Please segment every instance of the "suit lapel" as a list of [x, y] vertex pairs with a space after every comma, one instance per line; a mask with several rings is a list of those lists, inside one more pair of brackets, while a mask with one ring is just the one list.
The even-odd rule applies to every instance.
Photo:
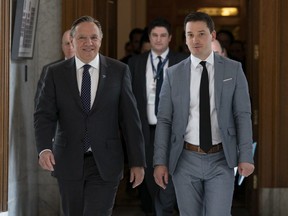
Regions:
[[93, 112], [97, 106], [97, 103], [99, 103], [99, 98], [103, 95], [103, 91], [106, 81], [108, 71], [107, 70], [107, 64], [106, 59], [103, 55], [99, 54], [99, 61], [100, 59], [99, 66], [99, 77], [97, 90], [94, 102], [91, 109], [91, 112]]
[[223, 86], [224, 68], [224, 63], [221, 57], [215, 54], [214, 57], [214, 65], [215, 63], [214, 70], [214, 85], [215, 93], [214, 91], [215, 97], [215, 105], [217, 109], [219, 109], [221, 100], [222, 90]]
[[84, 108], [82, 106], [80, 94], [78, 87], [77, 77], [76, 70], [75, 58], [74, 57], [65, 61], [68, 63], [65, 66], [64, 71], [65, 69], [64, 73], [68, 75], [66, 76], [65, 80], [67, 81], [70, 88], [73, 96], [80, 108], [80, 109]]
[[175, 64], [175, 59], [173, 54], [171, 50], [169, 50], [168, 57], [168, 67], [169, 67]]
[[177, 63], [178, 63], [176, 58], [175, 55], [176, 55], [173, 51], [169, 50], [168, 57], [169, 61], [168, 59], [168, 67], [169, 67], [176, 64]]
[[[183, 92], [182, 97], [182, 109], [183, 116], [182, 114], [183, 122], [189, 123], [188, 122], [189, 117], [190, 101], [190, 91], [191, 73], [191, 60], [189, 56], [184, 62], [183, 69], [183, 76], [180, 81], [179, 86], [182, 88], [180, 92]], [[179, 72], [181, 72], [180, 70]]]
[[[151, 52], [147, 52], [142, 56], [141, 57], [140, 62], [140, 66], [139, 71], [140, 75], [139, 79], [140, 78], [138, 83], [142, 92], [143, 95], [142, 95], [144, 99], [144, 104], [147, 104], [147, 99], [146, 82], [147, 82], [146, 77], [147, 66], [145, 65], [147, 65], [147, 61], [149, 57], [149, 53]], [[137, 70], [136, 73], [138, 73]]]

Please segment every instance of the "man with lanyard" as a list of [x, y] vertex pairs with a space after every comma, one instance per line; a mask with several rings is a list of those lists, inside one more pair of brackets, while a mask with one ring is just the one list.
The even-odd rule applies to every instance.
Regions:
[[[151, 51], [132, 57], [128, 62], [132, 76], [132, 87], [137, 103], [138, 110], [140, 115], [145, 142], [146, 159], [147, 167], [145, 173], [145, 180], [140, 187], [140, 197], [143, 207], [144, 212], [148, 215], [156, 214], [157, 216], [166, 215], [172, 215], [176, 204], [176, 198], [173, 184], [170, 180], [165, 190], [156, 185], [153, 175], [153, 164], [154, 138], [157, 120], [157, 115], [159, 99], [159, 95], [165, 74], [164, 73], [167, 67], [174, 65], [187, 57], [185, 54], [175, 53], [168, 48], [172, 37], [171, 32], [171, 26], [169, 22], [161, 17], [156, 19], [152, 20], [148, 27], [148, 33], [151, 46]], [[146, 186], [149, 193], [147, 194]]]

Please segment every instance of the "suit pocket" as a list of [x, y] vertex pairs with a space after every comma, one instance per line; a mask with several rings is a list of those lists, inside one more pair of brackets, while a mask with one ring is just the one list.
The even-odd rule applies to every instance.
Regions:
[[232, 78], [228, 78], [223, 80], [224, 84], [226, 82], [232, 81]]
[[[226, 98], [226, 96], [232, 96], [234, 92], [235, 87], [235, 83], [234, 79], [230, 78], [226, 78], [228, 79], [224, 79], [223, 82], [223, 89], [222, 94], [225, 94], [222, 96]], [[227, 102], [225, 103], [229, 104], [231, 103]]]

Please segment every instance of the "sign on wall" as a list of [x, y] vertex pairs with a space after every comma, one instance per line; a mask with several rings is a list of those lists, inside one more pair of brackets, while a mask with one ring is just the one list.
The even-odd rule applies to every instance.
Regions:
[[11, 56], [13, 60], [24, 58], [33, 58], [33, 53], [35, 37], [35, 33], [37, 21], [38, 10], [39, 0], [17, 0], [16, 5], [15, 23], [14, 26], [12, 46], [12, 52]]

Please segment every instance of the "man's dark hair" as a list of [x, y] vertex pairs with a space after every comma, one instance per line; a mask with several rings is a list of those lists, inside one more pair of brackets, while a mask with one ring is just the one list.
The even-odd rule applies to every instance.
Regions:
[[95, 23], [95, 25], [99, 28], [101, 35], [102, 38], [103, 36], [103, 34], [101, 25], [99, 21], [90, 16], [83, 16], [79, 18], [74, 21], [71, 27], [70, 36], [73, 37], [74, 37], [75, 33], [75, 30], [77, 26], [81, 23], [86, 22], [91, 22]]
[[169, 21], [161, 17], [159, 17], [155, 19], [150, 22], [148, 26], [148, 34], [149, 36], [153, 28], [158, 27], [162, 27], [166, 28], [170, 36], [172, 33], [172, 31], [171, 24], [168, 22]]
[[190, 13], [185, 17], [184, 22], [184, 30], [186, 29], [186, 25], [188, 22], [192, 22], [201, 21], [206, 23], [208, 28], [209, 28], [210, 33], [212, 33], [215, 29], [214, 21], [212, 19], [208, 14], [201, 12], [192, 12]]
[[142, 36], [140, 40], [140, 49], [142, 47], [144, 43], [149, 42], [150, 42], [148, 33], [148, 29], [146, 26], [143, 30], [143, 32]]
[[231, 44], [234, 40], [234, 36], [231, 31], [223, 29], [222, 29], [218, 31], [216, 35], [216, 38], [220, 36], [219, 35], [223, 34], [228, 36], [230, 40], [230, 42]]
[[141, 34], [142, 36], [143, 30], [144, 29], [138, 28], [134, 28], [134, 30], [133, 28], [129, 34], [129, 41], [132, 42], [133, 40], [134, 35]]

